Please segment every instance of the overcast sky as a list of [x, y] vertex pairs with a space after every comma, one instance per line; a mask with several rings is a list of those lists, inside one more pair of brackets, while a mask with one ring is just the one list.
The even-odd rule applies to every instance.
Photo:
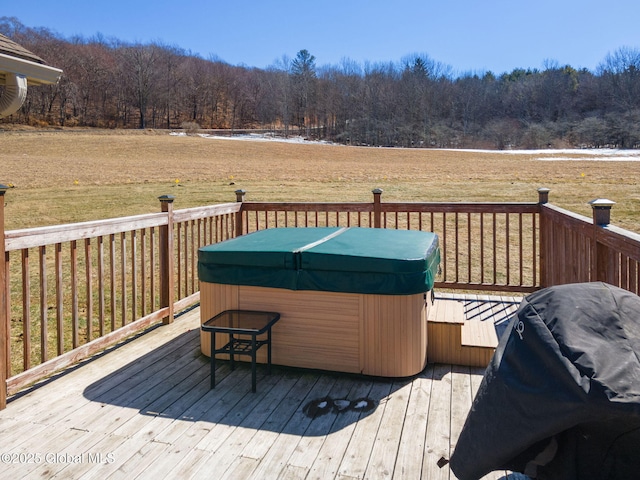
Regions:
[[593, 70], [611, 53], [622, 47], [640, 48], [640, 2], [636, 0], [521, 0], [327, 0], [321, 1], [287, 0], [202, 1], [188, 0], [117, 0], [89, 2], [85, 0], [56, 0], [37, 2], [2, 2], [0, 16], [15, 17], [28, 27], [45, 27], [67, 38], [78, 35], [87, 38], [99, 34], [128, 42], [150, 43], [155, 42], [182, 48], [207, 58], [214, 57], [231, 64], [265, 68], [285, 56], [293, 58], [299, 50], [306, 49], [315, 56], [317, 66], [340, 64], [345, 57], [358, 63], [396, 62], [412, 54], [426, 54], [432, 59], [452, 67], [454, 73], [491, 71], [500, 74], [518, 68], [542, 68], [550, 62]]

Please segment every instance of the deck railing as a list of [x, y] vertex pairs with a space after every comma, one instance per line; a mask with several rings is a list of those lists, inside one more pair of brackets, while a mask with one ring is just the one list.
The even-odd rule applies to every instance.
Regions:
[[439, 236], [442, 261], [436, 288], [520, 292], [524, 293], [559, 283], [602, 280], [638, 293], [640, 252], [640, 236], [608, 225], [611, 204], [603, 201], [593, 202], [594, 220], [548, 205], [548, 190], [540, 189], [537, 203], [382, 203], [382, 190], [374, 190], [372, 203], [273, 203], [244, 201], [245, 192], [239, 189], [235, 203], [175, 210], [172, 196], [160, 196], [161, 209], [159, 213], [59, 226], [4, 231], [4, 196], [7, 189], [0, 186], [0, 245], [4, 246], [4, 268], [0, 268], [0, 383], [0, 408], [5, 408], [7, 396], [61, 369], [90, 356], [156, 323], [173, 321], [174, 313], [198, 302], [197, 248], [267, 227], [356, 226], [434, 231]]
[[235, 217], [242, 204], [233, 203], [173, 211], [173, 196], [159, 197], [161, 213], [4, 232], [4, 197], [0, 203], [0, 242], [4, 247], [4, 264], [0, 271], [0, 377], [7, 388], [0, 388], [0, 408], [4, 406], [5, 398], [28, 385], [111, 346], [156, 323], [173, 321], [174, 313], [199, 301], [199, 289], [197, 277], [197, 249], [202, 246], [235, 236]]
[[[538, 255], [539, 251], [539, 203], [388, 203], [381, 201], [382, 190], [373, 190], [374, 198], [372, 203], [264, 203], [244, 202], [238, 222], [239, 234], [271, 227], [351, 226], [422, 230], [438, 233], [441, 251], [441, 276], [435, 287], [440, 288], [530, 292], [538, 288], [540, 284]], [[241, 199], [244, 192], [238, 192]]]
[[571, 283], [595, 281], [602, 281], [622, 288], [640, 295], [640, 235], [614, 226], [610, 225], [610, 210], [614, 203], [606, 199], [596, 199], [591, 202], [593, 214], [591, 219], [568, 211], [546, 203], [541, 203], [541, 245], [540, 258], [542, 273], [541, 287]]

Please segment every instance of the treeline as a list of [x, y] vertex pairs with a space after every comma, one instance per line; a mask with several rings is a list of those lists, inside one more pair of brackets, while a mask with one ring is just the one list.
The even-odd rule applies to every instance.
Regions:
[[267, 69], [230, 65], [215, 58], [204, 59], [178, 47], [159, 44], [131, 44], [98, 36], [91, 38], [64, 38], [48, 29], [24, 27], [16, 18], [0, 17], [0, 32], [65, 72], [58, 85], [30, 88], [24, 107], [4, 122], [38, 125], [83, 126], [108, 128], [207, 129], [265, 129], [289, 134], [295, 131], [308, 137], [355, 145], [421, 147], [490, 148], [601, 147], [640, 148], [640, 49], [625, 47], [609, 54], [593, 72], [547, 62], [543, 69], [518, 69], [498, 75], [490, 72], [454, 74], [452, 68], [423, 54], [410, 55], [397, 62], [361, 64], [345, 59], [339, 65], [317, 66], [313, 54], [303, 49], [293, 58], [284, 57]]

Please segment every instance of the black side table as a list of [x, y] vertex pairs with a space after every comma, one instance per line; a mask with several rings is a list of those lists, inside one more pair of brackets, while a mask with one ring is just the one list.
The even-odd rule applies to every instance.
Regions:
[[[201, 329], [211, 333], [211, 389], [215, 388], [215, 360], [216, 354], [223, 353], [229, 354], [231, 369], [235, 368], [234, 361], [234, 355], [247, 355], [251, 357], [252, 380], [252, 392], [256, 392], [256, 351], [265, 344], [268, 348], [267, 361], [267, 371], [270, 375], [271, 367], [271, 328], [280, 318], [280, 314], [276, 312], [253, 311], [247, 310], [226, 310], [216, 315], [202, 324]], [[216, 333], [228, 333], [229, 340], [222, 348], [216, 348]], [[249, 336], [252, 338], [237, 338], [238, 335]], [[262, 334], [266, 334], [266, 338], [258, 339]]]

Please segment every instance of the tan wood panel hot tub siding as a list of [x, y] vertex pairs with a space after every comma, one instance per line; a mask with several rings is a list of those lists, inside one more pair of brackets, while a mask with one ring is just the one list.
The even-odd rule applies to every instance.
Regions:
[[[201, 322], [205, 321], [214, 315], [226, 309], [250, 309], [279, 312], [282, 318], [273, 328], [273, 341], [272, 363], [282, 365], [390, 377], [400, 377], [413, 375], [422, 371], [426, 364], [427, 340], [427, 308], [423, 294], [404, 295], [355, 294], [318, 291], [298, 291], [265, 287], [227, 285], [201, 282]], [[201, 334], [202, 353], [210, 356], [210, 343], [209, 334]], [[258, 351], [258, 362], [266, 362], [266, 352]], [[217, 342], [221, 346], [226, 339], [218, 336]]]

